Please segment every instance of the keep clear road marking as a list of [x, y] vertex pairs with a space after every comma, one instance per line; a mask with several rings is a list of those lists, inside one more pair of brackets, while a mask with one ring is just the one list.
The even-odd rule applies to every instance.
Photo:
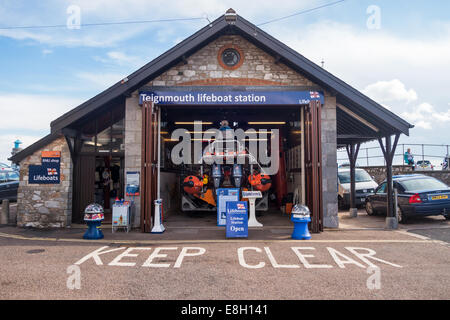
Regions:
[[[351, 257], [331, 247], [325, 247], [335, 264], [316, 264], [312, 262], [316, 248], [312, 247], [300, 247], [296, 246], [290, 248], [298, 259], [300, 264], [279, 264], [269, 247], [264, 247], [264, 250], [258, 247], [241, 247], [237, 249], [237, 261], [240, 266], [249, 269], [258, 269], [266, 267], [267, 263], [263, 260], [268, 260], [273, 268], [284, 268], [297, 269], [302, 267], [306, 269], [328, 269], [337, 266], [342, 269], [351, 264], [364, 269], [368, 267], [378, 267], [375, 263], [388, 265], [397, 268], [403, 268], [400, 265], [387, 261], [375, 256], [377, 251], [369, 248], [357, 247], [344, 247], [348, 252], [357, 259], [364, 263], [363, 264]], [[107, 266], [132, 267], [136, 266], [136, 262], [129, 259], [139, 257], [140, 252], [146, 251], [151, 253], [141, 267], [160, 268], [170, 268], [172, 264], [158, 262], [158, 258], [177, 257], [172, 268], [180, 268], [185, 258], [199, 257], [206, 253], [206, 249], [201, 247], [181, 247], [180, 253], [178, 247], [131, 247], [127, 248], [123, 247], [110, 249], [108, 246], [104, 246], [86, 255], [76, 262], [75, 265], [80, 265], [92, 259], [95, 264], [99, 266], [104, 265], [103, 261], [100, 256], [110, 253], [121, 251]], [[258, 253], [258, 262], [251, 264], [245, 259], [245, 252], [252, 251]], [[200, 262], [197, 258], [194, 262]], [[127, 261], [123, 261], [126, 257]]]

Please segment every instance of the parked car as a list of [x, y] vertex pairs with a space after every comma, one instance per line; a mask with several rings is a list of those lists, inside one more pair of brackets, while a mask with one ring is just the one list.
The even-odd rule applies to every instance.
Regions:
[[17, 201], [17, 194], [19, 183], [19, 172], [12, 170], [0, 170], [0, 201], [7, 199], [11, 201]]
[[12, 168], [8, 165], [4, 163], [1, 163], [0, 161], [0, 170], [5, 170], [10, 169]]
[[417, 171], [434, 170], [434, 167], [429, 160], [418, 160], [415, 165], [415, 166], [414, 170]]
[[[360, 168], [355, 168], [355, 188], [356, 192], [355, 197], [356, 205], [358, 206], [364, 205], [367, 197], [373, 194], [375, 189], [378, 185], [373, 179], [365, 170]], [[350, 204], [350, 168], [338, 168], [338, 203], [340, 208], [347, 208]]]
[[[412, 174], [410, 175], [401, 175], [393, 177], [393, 185], [398, 191], [398, 200], [397, 215], [399, 223], [405, 223], [411, 217], [415, 217], [437, 215], [443, 215], [447, 220], [450, 219], [450, 187], [441, 181], [432, 177], [419, 174]], [[383, 181], [377, 188], [374, 195], [369, 196], [366, 201], [366, 210], [369, 215], [380, 214], [386, 214], [387, 210], [386, 181]]]

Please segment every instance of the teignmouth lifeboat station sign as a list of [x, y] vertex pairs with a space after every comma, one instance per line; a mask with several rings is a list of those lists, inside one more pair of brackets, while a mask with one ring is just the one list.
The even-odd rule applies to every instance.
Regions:
[[324, 102], [323, 93], [316, 91], [218, 91], [210, 92], [188, 91], [163, 91], [156, 90], [154, 91], [140, 91], [140, 102], [141, 106], [145, 102], [151, 102], [162, 105], [180, 104], [191, 105], [201, 104], [205, 105], [232, 104], [237, 104], [250, 105], [255, 104], [278, 105], [289, 105], [308, 104], [312, 101], [319, 101]]

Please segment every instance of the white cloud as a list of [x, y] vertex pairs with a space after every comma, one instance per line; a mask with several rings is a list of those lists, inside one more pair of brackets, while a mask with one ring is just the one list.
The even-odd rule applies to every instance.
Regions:
[[82, 72], [75, 75], [77, 76], [77, 77], [90, 83], [91, 84], [95, 85], [99, 90], [105, 89], [109, 87], [122, 80], [126, 75], [114, 73], [98, 73]]
[[50, 122], [83, 102], [79, 99], [52, 96], [19, 94], [0, 94], [0, 114], [8, 116], [0, 116], [0, 129], [5, 130], [48, 130]]
[[47, 49], [43, 49], [42, 52], [43, 55], [45, 56], [50, 54], [53, 53], [53, 50]]
[[251, 0], [243, 2], [242, 0], [231, 0], [226, 2], [218, 0], [188, 0], [184, 1], [170, 0], [152, 0], [150, 6], [148, 0], [74, 0], [69, 3], [58, 0], [47, 0], [38, 13], [31, 11], [27, 2], [14, 2], [3, 4], [0, 10], [0, 20], [4, 26], [64, 25], [70, 16], [66, 10], [69, 5], [78, 5], [81, 10], [81, 24], [108, 22], [145, 21], [150, 20], [182, 18], [203, 18], [195, 21], [162, 22], [152, 23], [82, 27], [78, 30], [70, 30], [64, 27], [58, 28], [0, 30], [0, 35], [21, 40], [29, 39], [54, 46], [65, 46], [72, 47], [79, 46], [102, 47], [110, 47], [144, 32], [156, 33], [160, 41], [166, 41], [167, 37], [163, 35], [172, 30], [190, 30], [194, 32], [200, 27], [207, 25], [206, 15], [212, 20], [225, 13], [228, 8], [234, 7], [242, 17], [260, 22], [260, 17], [275, 17], [283, 16], [287, 13], [313, 7], [322, 1], [316, 0], [303, 1], [300, 5], [299, 0], [284, 0], [283, 5], [274, 6], [272, 0]]
[[379, 81], [375, 83], [369, 85], [361, 91], [376, 101], [383, 102], [404, 102], [409, 103], [417, 100], [417, 93], [412, 89], [407, 90], [405, 86], [399, 79], [394, 79], [389, 81]]
[[450, 122], [450, 109], [449, 109], [445, 112], [436, 112], [432, 114], [433, 118], [440, 122]]
[[[407, 79], [409, 87], [413, 87], [418, 95], [436, 95], [448, 90], [447, 85], [450, 81], [450, 72], [444, 71], [445, 67], [450, 65], [450, 30], [441, 30], [432, 37], [426, 36], [407, 37], [393, 34], [387, 28], [375, 31], [326, 20], [309, 25], [302, 26], [299, 32], [292, 32], [292, 25], [278, 24], [268, 25], [268, 31], [280, 40], [319, 65], [323, 57], [325, 64], [325, 68], [336, 76], [360, 90], [381, 80], [388, 79], [399, 79], [403, 82]], [[406, 89], [407, 96], [414, 97], [410, 89]]]
[[100, 57], [98, 56], [94, 57], [94, 60], [104, 63], [109, 64], [114, 64], [120, 66], [125, 66], [128, 68], [135, 68], [140, 67], [149, 61], [147, 61], [142, 58], [137, 56], [129, 55], [121, 51], [110, 51], [106, 53], [106, 57]]
[[406, 111], [401, 114], [402, 117], [411, 122], [417, 127], [429, 130], [433, 128], [433, 124], [437, 121], [441, 123], [450, 122], [450, 108], [445, 112], [437, 112], [433, 105], [429, 103], [425, 102], [413, 108], [412, 111]]

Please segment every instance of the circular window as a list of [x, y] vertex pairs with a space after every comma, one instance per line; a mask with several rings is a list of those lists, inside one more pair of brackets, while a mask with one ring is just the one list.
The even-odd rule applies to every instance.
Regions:
[[229, 67], [233, 67], [235, 66], [239, 63], [240, 59], [240, 55], [238, 51], [233, 48], [228, 48], [222, 52], [222, 56], [221, 57], [222, 61], [225, 65]]
[[243, 61], [243, 56], [242, 51], [238, 48], [234, 46], [230, 45], [228, 45], [223, 47], [219, 50], [218, 59], [219, 63], [223, 68], [227, 69], [232, 70], [236, 69], [242, 65]]

